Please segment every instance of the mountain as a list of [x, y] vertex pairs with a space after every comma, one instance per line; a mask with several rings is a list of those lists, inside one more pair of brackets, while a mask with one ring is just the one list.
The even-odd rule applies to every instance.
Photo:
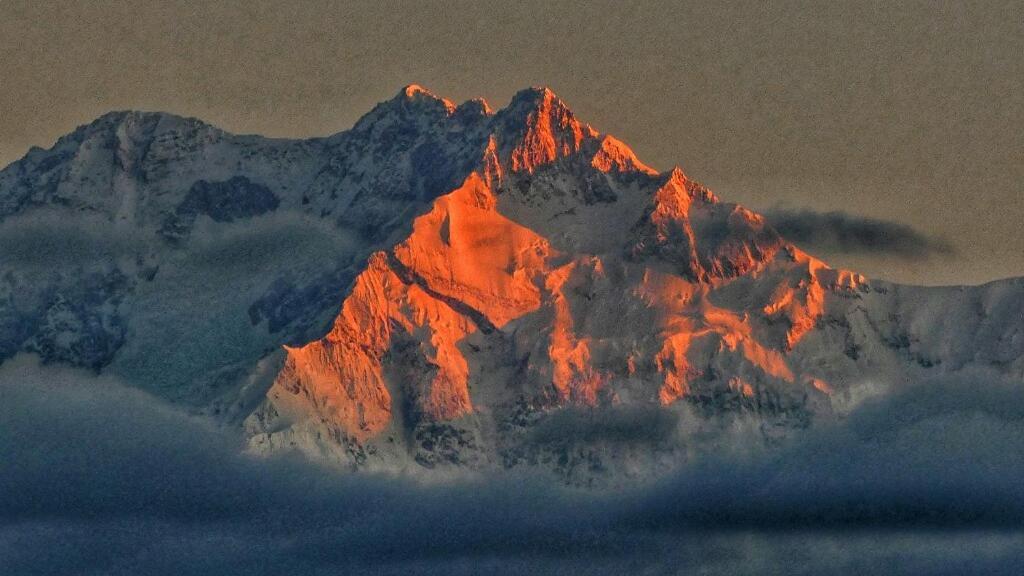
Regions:
[[524, 89], [498, 112], [479, 99], [458, 105], [410, 85], [360, 119], [352, 129], [323, 139], [288, 140], [232, 135], [196, 120], [156, 113], [112, 112], [62, 138], [49, 150], [34, 149], [0, 174], [0, 362], [21, 353], [110, 374], [181, 406], [244, 429], [255, 453], [294, 450], [357, 469], [419, 472], [539, 466], [575, 484], [642, 475], [670, 467], [691, 450], [672, 430], [707, 417], [756, 423], [756, 440], [769, 441], [837, 411], [868, 384], [895, 386], [926, 375], [982, 368], [1024, 379], [1024, 279], [1013, 279], [975, 287], [926, 288], [896, 285], [830, 267], [782, 238], [760, 215], [721, 199], [677, 168], [662, 174], [643, 164], [625, 144], [583, 123], [550, 89]]

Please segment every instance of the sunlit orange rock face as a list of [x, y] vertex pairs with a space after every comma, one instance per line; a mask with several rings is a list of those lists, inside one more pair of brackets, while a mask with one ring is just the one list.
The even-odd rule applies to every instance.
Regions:
[[291, 394], [300, 394], [324, 417], [342, 426], [351, 435], [361, 438], [377, 433], [391, 423], [393, 398], [385, 378], [387, 356], [397, 345], [413, 345], [421, 372], [406, 374], [410, 385], [405, 387], [415, 415], [432, 420], [450, 420], [473, 411], [468, 388], [468, 366], [459, 344], [472, 332], [494, 330], [540, 307], [541, 295], [537, 282], [544, 272], [550, 248], [544, 239], [496, 212], [494, 195], [480, 176], [473, 173], [464, 186], [437, 200], [432, 211], [416, 220], [411, 236], [391, 251], [374, 254], [343, 305], [340, 315], [325, 338], [288, 351], [288, 358], [277, 384]]
[[[832, 269], [786, 242], [757, 214], [721, 200], [677, 169], [660, 174], [640, 162], [626, 145], [583, 124], [547, 89], [535, 89], [518, 94], [511, 107], [493, 114], [482, 102], [477, 108], [493, 120], [487, 144], [461, 186], [437, 198], [403, 241], [372, 256], [348, 294], [338, 294], [341, 310], [325, 337], [288, 350], [286, 361], [268, 394], [264, 418], [288, 423], [303, 418], [320, 422], [336, 435], [360, 443], [373, 442], [409, 426], [466, 420], [481, 416], [499, 419], [507, 406], [524, 403], [539, 410], [624, 403], [668, 405], [685, 400], [727, 396], [756, 410], [831, 392], [828, 381], [791, 363], [790, 353], [821, 318], [832, 299], [860, 289], [862, 277]], [[272, 422], [261, 429], [268, 435], [276, 428]]]
[[568, 108], [549, 89], [544, 88], [531, 91], [515, 102], [511, 111], [516, 115], [512, 118], [522, 121], [517, 125], [511, 126], [511, 132], [516, 135], [509, 144], [509, 165], [512, 171], [524, 171], [531, 172], [536, 168], [578, 151], [586, 139], [595, 139], [598, 134], [590, 127], [579, 122]]

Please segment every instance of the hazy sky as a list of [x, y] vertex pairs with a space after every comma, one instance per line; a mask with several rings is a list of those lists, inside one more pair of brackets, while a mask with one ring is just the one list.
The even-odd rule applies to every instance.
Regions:
[[50, 3], [0, 0], [0, 166], [18, 158], [32, 145], [48, 146], [59, 136], [111, 109], [163, 110], [198, 117], [231, 131], [297, 137], [330, 134], [350, 127], [359, 116], [412, 81], [456, 101], [481, 95], [500, 108], [519, 87], [549, 85], [585, 120], [629, 143], [643, 160], [662, 170], [677, 165], [724, 196], [758, 209], [843, 210], [843, 223], [862, 216], [906, 223], [953, 252], [897, 252], [883, 258], [835, 249], [826, 259], [880, 277], [912, 282], [964, 283], [1024, 274], [1024, 62], [1024, 9], [1020, 2], [820, 3], [775, 2], [754, 6], [716, 2], [382, 2], [219, 2], [200, 8], [197, 2], [163, 2], [144, 9], [127, 2]]

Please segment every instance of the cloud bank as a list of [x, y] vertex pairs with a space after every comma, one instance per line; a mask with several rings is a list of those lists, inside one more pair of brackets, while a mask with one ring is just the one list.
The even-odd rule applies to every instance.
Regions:
[[[613, 492], [576, 492], [526, 474], [425, 484], [388, 477], [344, 475], [291, 458], [255, 459], [240, 454], [241, 438], [206, 421], [184, 415], [114, 381], [14, 362], [0, 369], [0, 554], [11, 573], [157, 574], [352, 573], [500, 574], [545, 573], [699, 572], [709, 574], [819, 573], [962, 574], [1016, 574], [1024, 563], [1024, 403], [1020, 385], [981, 373], [926, 382], [863, 402], [843, 418], [821, 424], [774, 450], [726, 449], [692, 462], [662, 481]], [[634, 421], [650, 415], [619, 413], [612, 429], [621, 441], [663, 441], [668, 422], [657, 420], [649, 435]], [[569, 416], [564, 428], [592, 435]]]
[[902, 223], [850, 214], [842, 211], [821, 212], [776, 208], [765, 213], [765, 217], [784, 238], [808, 249], [834, 253], [861, 253], [892, 256], [912, 260], [954, 253], [953, 245], [943, 239], [930, 236]]

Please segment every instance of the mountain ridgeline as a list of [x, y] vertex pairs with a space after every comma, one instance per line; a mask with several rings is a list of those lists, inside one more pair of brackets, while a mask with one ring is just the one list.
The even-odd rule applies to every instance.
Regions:
[[926, 288], [895, 285], [834, 268], [795, 247], [752, 211], [722, 200], [677, 168], [663, 173], [644, 165], [626, 145], [580, 121], [550, 89], [524, 89], [496, 113], [482, 99], [456, 104], [411, 85], [361, 118], [352, 129], [326, 138], [287, 140], [229, 134], [199, 121], [160, 113], [112, 112], [62, 138], [49, 150], [35, 149], [0, 173], [0, 363], [19, 354], [107, 373], [182, 407], [244, 430], [252, 452], [296, 451], [346, 467], [411, 473], [539, 467], [577, 485], [644, 476], [672, 467], [693, 448], [676, 430], [697, 420], [755, 422], [755, 441], [770, 441], [832, 414], [867, 384], [896, 386], [924, 376], [981, 368], [1024, 379], [1024, 281], [1018, 278], [975, 287]]

